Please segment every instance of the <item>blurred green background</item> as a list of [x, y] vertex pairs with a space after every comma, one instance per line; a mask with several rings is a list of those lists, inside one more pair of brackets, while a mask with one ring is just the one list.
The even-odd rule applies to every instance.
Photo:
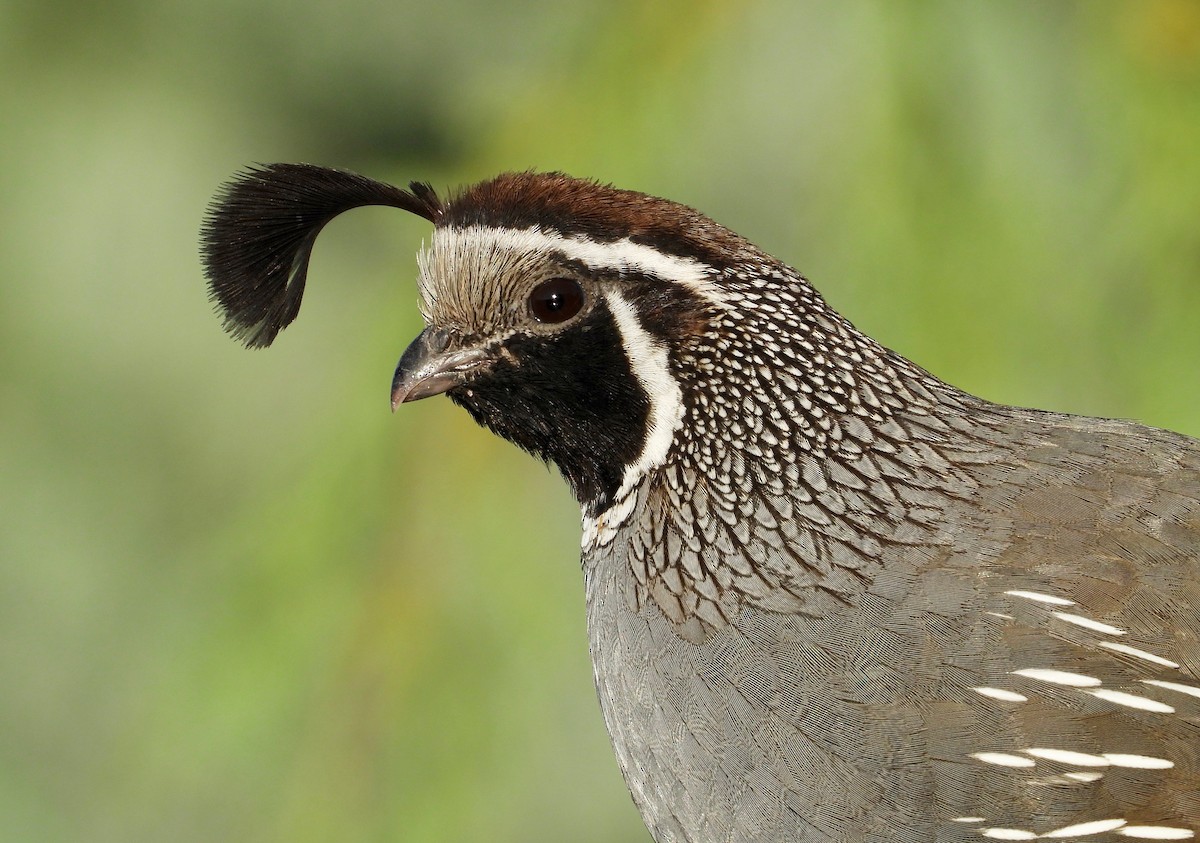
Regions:
[[957, 385], [999, 401], [1128, 418], [1200, 435], [1200, 4], [1194, 0], [1050, 2], [599, 2], [411, 2], [232, 0], [186, 3], [0, 1], [0, 636], [0, 839], [27, 841], [647, 841], [607, 746], [587, 663], [576, 510], [560, 480], [440, 399], [386, 411], [393, 364], [418, 329], [413, 256], [428, 226], [393, 210], [367, 209], [338, 218], [318, 243], [303, 316], [269, 352], [248, 353], [223, 336], [206, 297], [195, 248], [201, 213], [218, 183], [249, 162], [302, 160], [357, 169], [379, 178], [457, 186], [504, 169], [559, 168], [691, 203], [803, 270], [859, 326]]

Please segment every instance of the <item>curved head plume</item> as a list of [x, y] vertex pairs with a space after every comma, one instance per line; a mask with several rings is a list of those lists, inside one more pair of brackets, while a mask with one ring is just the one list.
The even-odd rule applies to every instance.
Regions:
[[223, 316], [225, 329], [248, 347], [268, 347], [279, 332], [294, 320], [299, 310], [312, 249], [320, 230], [337, 215], [360, 206], [382, 205], [400, 208], [436, 223], [443, 217], [444, 206], [430, 185], [413, 181], [407, 191], [354, 173], [307, 164], [274, 163], [250, 168], [225, 185], [210, 204], [202, 229], [202, 258], [211, 296]]

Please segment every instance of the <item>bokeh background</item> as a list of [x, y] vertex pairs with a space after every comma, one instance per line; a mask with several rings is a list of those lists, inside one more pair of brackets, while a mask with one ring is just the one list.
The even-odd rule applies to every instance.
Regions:
[[442, 398], [387, 412], [389, 376], [418, 327], [413, 255], [428, 227], [391, 209], [364, 209], [340, 217], [319, 240], [302, 318], [267, 352], [248, 353], [222, 335], [204, 292], [195, 240], [203, 209], [218, 183], [247, 163], [297, 159], [357, 169], [379, 178], [454, 186], [506, 169], [559, 168], [696, 205], [803, 270], [858, 325], [948, 380], [997, 401], [1142, 420], [1200, 435], [1200, 3], [1193, 0], [959, 2], [740, 0], [429, 2], [230, 0], [184, 3], [9, 0], [0, 3], [0, 690], [0, 839], [18, 841], [647, 841], [608, 748], [587, 664], [576, 510], [558, 476], [484, 433]]

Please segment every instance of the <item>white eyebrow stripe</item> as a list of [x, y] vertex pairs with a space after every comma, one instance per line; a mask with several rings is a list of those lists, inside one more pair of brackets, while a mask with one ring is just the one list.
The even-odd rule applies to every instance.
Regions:
[[448, 227], [434, 229], [432, 250], [446, 249], [471, 254], [488, 254], [498, 249], [520, 252], [556, 252], [593, 270], [645, 275], [681, 284], [713, 303], [724, 305], [727, 297], [711, 280], [717, 269], [695, 259], [668, 254], [646, 245], [634, 242], [628, 238], [606, 242], [597, 241], [581, 236], [568, 236], [538, 228], [514, 229], [473, 225], [465, 227]]

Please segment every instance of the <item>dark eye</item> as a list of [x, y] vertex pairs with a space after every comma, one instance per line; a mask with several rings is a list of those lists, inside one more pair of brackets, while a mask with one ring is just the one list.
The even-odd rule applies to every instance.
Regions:
[[553, 324], [564, 322], [579, 313], [584, 303], [584, 294], [582, 288], [575, 280], [567, 278], [553, 278], [538, 285], [531, 293], [529, 299], [529, 308], [533, 317], [540, 322]]

